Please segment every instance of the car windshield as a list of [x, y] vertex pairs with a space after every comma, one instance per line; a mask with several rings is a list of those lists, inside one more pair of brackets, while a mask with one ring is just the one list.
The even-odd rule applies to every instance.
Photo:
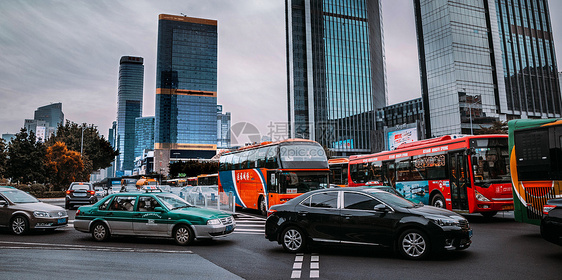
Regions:
[[374, 196], [378, 199], [388, 204], [393, 207], [411, 208], [416, 207], [417, 207], [417, 204], [415, 204], [403, 198], [393, 194], [385, 191], [371, 190], [364, 190]]
[[188, 207], [192, 207], [192, 205], [191, 205], [183, 199], [173, 194], [159, 194], [155, 196], [157, 196], [167, 208], [172, 210], [175, 209]]
[[31, 195], [25, 192], [18, 190], [10, 190], [8, 191], [2, 191], [2, 194], [8, 198], [11, 202], [16, 203], [34, 203], [41, 202]]

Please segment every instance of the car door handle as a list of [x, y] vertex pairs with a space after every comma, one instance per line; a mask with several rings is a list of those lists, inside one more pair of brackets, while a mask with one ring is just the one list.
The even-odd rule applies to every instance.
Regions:
[[341, 216], [346, 218], [344, 219], [349, 219], [353, 216], [350, 214], [342, 214]]
[[305, 211], [301, 211], [297, 213], [299, 214], [297, 215], [301, 216], [305, 216], [309, 213]]

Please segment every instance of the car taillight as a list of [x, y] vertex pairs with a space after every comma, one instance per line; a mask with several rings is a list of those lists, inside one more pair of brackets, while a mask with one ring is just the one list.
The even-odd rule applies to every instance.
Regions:
[[75, 191], [73, 190], [68, 190], [67, 189], [66, 194], [69, 194]]
[[553, 209], [557, 207], [553, 205], [544, 205], [543, 208], [543, 213], [544, 215], [548, 215], [548, 213]]
[[267, 217], [268, 217], [272, 214], [276, 212], [277, 212], [277, 210], [271, 209], [270, 208], [267, 212]]
[[91, 190], [87, 192], [90, 193], [88, 194], [95, 195], [95, 191]]
[[79, 216], [80, 214], [80, 210], [78, 209], [75, 214], [75, 216]]

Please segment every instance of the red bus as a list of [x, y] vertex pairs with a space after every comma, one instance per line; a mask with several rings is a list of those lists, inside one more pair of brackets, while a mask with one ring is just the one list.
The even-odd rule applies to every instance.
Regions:
[[236, 151], [224, 154], [220, 157], [219, 170], [219, 192], [227, 193], [232, 192], [237, 206], [245, 208], [258, 210], [265, 215], [271, 206], [283, 203], [306, 192], [328, 187], [329, 168], [325, 152], [322, 146], [313, 141], [302, 139], [289, 139], [278, 142], [270, 142], [244, 147]]
[[403, 144], [393, 151], [387, 151], [376, 154], [350, 157], [349, 168], [349, 186], [382, 185], [392, 186], [406, 198], [412, 200], [462, 213], [480, 213], [484, 216], [493, 216], [499, 211], [513, 210], [513, 200], [511, 180], [509, 170], [508, 135], [478, 135], [455, 138], [447, 136]]
[[335, 158], [333, 159], [329, 159], [328, 161], [330, 172], [330, 184], [335, 185], [339, 187], [347, 187], [348, 183], [348, 168], [349, 158]]

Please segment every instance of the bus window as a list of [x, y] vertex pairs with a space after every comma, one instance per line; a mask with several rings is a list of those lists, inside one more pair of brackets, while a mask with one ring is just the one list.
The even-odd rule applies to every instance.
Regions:
[[474, 177], [474, 182], [480, 184], [485, 187], [488, 184], [493, 183], [503, 182], [507, 183], [510, 182], [509, 167], [509, 159], [507, 139], [478, 139], [474, 145], [472, 145], [473, 151], [471, 160]]
[[396, 164], [397, 177], [397, 181], [410, 181], [411, 179], [410, 164], [410, 160], [408, 159], [403, 159], [402, 161], [398, 161], [394, 164]]
[[314, 190], [326, 188], [328, 187], [328, 177], [324, 174], [315, 174], [304, 172], [284, 172], [280, 174], [280, 184], [279, 193], [282, 194], [286, 193], [288, 194], [305, 193]]
[[237, 153], [232, 155], [233, 159], [232, 157], [232, 169], [235, 170], [239, 169], [240, 163], [240, 153]]
[[274, 169], [279, 168], [277, 157], [278, 153], [277, 152], [277, 146], [273, 146], [268, 148], [266, 155], [266, 160], [265, 167], [267, 168]]

